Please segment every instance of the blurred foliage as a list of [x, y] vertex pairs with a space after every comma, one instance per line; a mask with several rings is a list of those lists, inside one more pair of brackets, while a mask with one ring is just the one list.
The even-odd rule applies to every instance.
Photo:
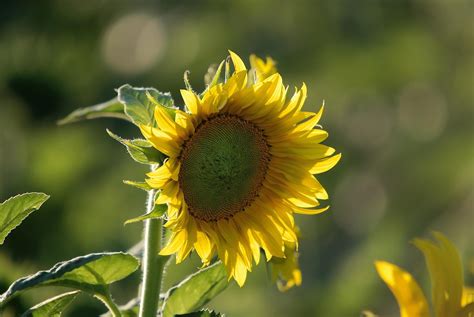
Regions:
[[[212, 307], [233, 316], [277, 316], [357, 316], [365, 308], [384, 316], [397, 314], [396, 302], [375, 273], [372, 260], [383, 259], [398, 263], [413, 273], [427, 290], [428, 280], [422, 269], [422, 256], [407, 242], [415, 236], [424, 236], [431, 228], [444, 232], [460, 249], [467, 267], [474, 257], [472, 222], [474, 218], [474, 130], [474, 2], [470, 0], [326, 1], [299, 0], [295, 1], [246, 0], [238, 1], [83, 1], [73, 0], [7, 1], [0, 11], [0, 201], [20, 192], [43, 191], [52, 195], [48, 204], [13, 232], [0, 251], [0, 291], [16, 278], [50, 266], [56, 262], [89, 252], [126, 250], [140, 239], [140, 224], [122, 225], [125, 220], [143, 214], [145, 194], [122, 183], [123, 179], [141, 180], [147, 168], [130, 160], [123, 147], [107, 136], [105, 127], [130, 139], [139, 135], [132, 125], [111, 118], [57, 127], [55, 122], [78, 107], [93, 105], [116, 96], [113, 90], [125, 83], [137, 86], [152, 86], [162, 91], [171, 91], [178, 101], [184, 70], [191, 70], [190, 80], [194, 88], [201, 91], [208, 66], [223, 59], [231, 48], [243, 56], [253, 52], [274, 57], [287, 84], [294, 86], [306, 82], [309, 88], [307, 109], [316, 110], [324, 99], [327, 107], [322, 124], [331, 134], [330, 141], [344, 156], [336, 170], [320, 177], [331, 196], [331, 209], [323, 215], [297, 218], [303, 235], [300, 247], [304, 285], [281, 295], [269, 281], [263, 263], [256, 269], [243, 290], [233, 285], [211, 303]], [[4, 311], [4, 316], [14, 316], [51, 294], [41, 290], [16, 300]], [[67, 310], [70, 316], [93, 316], [105, 311], [101, 305], [82, 296]], [[113, 287], [119, 304], [134, 296], [138, 276], [134, 275]], [[200, 264], [195, 259], [189, 264], [169, 267], [165, 283], [168, 287]], [[472, 270], [466, 281], [474, 283]]]

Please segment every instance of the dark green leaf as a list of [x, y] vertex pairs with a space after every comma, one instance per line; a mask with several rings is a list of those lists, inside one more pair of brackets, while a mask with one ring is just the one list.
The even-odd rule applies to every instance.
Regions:
[[130, 140], [124, 139], [113, 133], [109, 130], [106, 131], [112, 138], [116, 140], [122, 144], [126, 147], [128, 152], [133, 159], [137, 162], [143, 164], [158, 164], [162, 163], [166, 156], [160, 152], [156, 149], [146, 140], [142, 139], [138, 139]]
[[174, 101], [169, 93], [162, 93], [153, 88], [135, 88], [129, 85], [123, 85], [118, 90], [118, 99], [124, 106], [126, 115], [138, 126], [143, 125], [156, 126], [154, 118], [154, 110], [156, 105], [159, 104], [169, 111], [174, 115]]
[[142, 215], [135, 218], [130, 219], [124, 222], [126, 223], [123, 224], [128, 224], [143, 221], [148, 219], [152, 219], [161, 218], [163, 215], [167, 210], [167, 206], [166, 204], [162, 204], [158, 205], [155, 204], [151, 212]]
[[174, 316], [176, 317], [224, 317], [225, 315], [223, 314], [208, 310], [203, 310], [199, 311], [186, 314], [178, 314]]
[[224, 265], [220, 262], [218, 262], [191, 275], [174, 287], [168, 291], [164, 304], [163, 313], [163, 317], [171, 317], [177, 314], [184, 314], [194, 312], [200, 309], [228, 286], [227, 275]]
[[0, 204], [0, 245], [2, 245], [7, 235], [23, 221], [28, 216], [34, 211], [40, 208], [41, 206], [50, 196], [43, 193], [25, 193], [12, 197]]
[[145, 182], [141, 182], [126, 180], [124, 180], [123, 183], [146, 191], [152, 190], [152, 188]]
[[74, 111], [70, 114], [64, 118], [58, 121], [58, 124], [62, 125], [88, 119], [92, 119], [105, 117], [109, 117], [123, 119], [129, 121], [131, 120], [125, 115], [124, 110], [124, 106], [119, 102], [117, 97], [113, 99], [103, 103], [88, 107], [78, 109]]
[[68, 287], [87, 292], [91, 294], [103, 294], [105, 290], [105, 286], [116, 281], [124, 278], [135, 271], [139, 265], [139, 261], [131, 255], [120, 252], [112, 252], [110, 253], [97, 253], [75, 258], [69, 261], [57, 263], [50, 270], [37, 272], [37, 273], [20, 279], [11, 284], [7, 291], [0, 296], [0, 305], [18, 293], [31, 288], [50, 285]]
[[31, 308], [22, 315], [22, 317], [60, 317], [62, 313], [65, 309], [76, 297], [79, 293], [79, 291], [75, 291], [71, 292], [68, 292], [49, 299]]

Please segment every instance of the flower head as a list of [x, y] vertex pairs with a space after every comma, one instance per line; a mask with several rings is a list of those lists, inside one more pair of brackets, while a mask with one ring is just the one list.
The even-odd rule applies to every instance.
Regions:
[[261, 248], [268, 262], [273, 257], [285, 258], [285, 244], [296, 245], [298, 241], [295, 229], [293, 214], [317, 214], [329, 208], [318, 208], [320, 200], [329, 197], [314, 175], [330, 170], [340, 159], [333, 148], [319, 144], [327, 138], [327, 131], [315, 128], [322, 114], [322, 109], [317, 113], [301, 111], [306, 98], [306, 86], [297, 89], [291, 98], [287, 98], [288, 92], [278, 72], [266, 77], [268, 72], [251, 81], [244, 63], [235, 53], [231, 52], [231, 57], [235, 70], [226, 81], [212, 83], [201, 96], [190, 90], [180, 90], [187, 110], [171, 113], [157, 102], [154, 114], [158, 127], [141, 126], [142, 133], [156, 148], [169, 157], [162, 166], [147, 175], [147, 184], [160, 191], [156, 204], [168, 204], [166, 227], [173, 231], [168, 243], [161, 251], [162, 255], [176, 254], [177, 263], [184, 260], [192, 250], [196, 251], [205, 266], [209, 264], [215, 252], [223, 262], [229, 274], [242, 286], [254, 263], [259, 264]]
[[[436, 317], [474, 317], [474, 292], [469, 288], [463, 287], [463, 277], [461, 261], [458, 253], [454, 245], [441, 233], [436, 232], [433, 234], [438, 243], [429, 240], [419, 239], [414, 240], [415, 246], [422, 251], [430, 274], [432, 287], [432, 299], [434, 311]], [[379, 275], [391, 290], [397, 300], [401, 313], [401, 317], [429, 317], [429, 305], [420, 287], [411, 275], [397, 266], [384, 261], [376, 261], [376, 268]]]

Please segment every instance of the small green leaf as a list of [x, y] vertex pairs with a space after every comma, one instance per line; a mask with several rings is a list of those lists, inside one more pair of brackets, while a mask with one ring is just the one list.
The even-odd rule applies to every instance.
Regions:
[[124, 180], [123, 183], [146, 191], [152, 190], [152, 188], [145, 182], [141, 182], [126, 180]]
[[115, 98], [106, 102], [98, 104], [93, 106], [82, 108], [77, 109], [67, 116], [57, 122], [60, 125], [62, 125], [88, 119], [92, 119], [106, 117], [117, 118], [129, 121], [131, 120], [125, 115], [124, 110], [124, 106], [119, 102], [117, 96]]
[[191, 275], [177, 285], [171, 288], [167, 293], [163, 309], [163, 317], [171, 317], [180, 314], [190, 313], [200, 309], [228, 286], [227, 275], [224, 265], [220, 262], [214, 264]]
[[143, 139], [138, 139], [130, 140], [124, 139], [113, 133], [107, 129], [107, 133], [114, 139], [122, 144], [126, 147], [128, 152], [133, 159], [137, 162], [143, 164], [158, 164], [162, 163], [166, 156], [160, 152], [151, 145], [147, 140]]
[[128, 220], [124, 222], [125, 226], [127, 224], [134, 223], [142, 221], [149, 219], [152, 219], [161, 218], [163, 215], [167, 210], [167, 205], [165, 204], [161, 204], [159, 205], [155, 204], [151, 212], [142, 215]]
[[210, 310], [206, 310], [203, 310], [186, 314], [178, 314], [174, 316], [176, 317], [223, 317], [226, 315]]
[[79, 291], [75, 291], [71, 292], [65, 293], [49, 299], [31, 308], [22, 315], [22, 317], [60, 317], [62, 313], [65, 309], [76, 297], [79, 293]]
[[1, 246], [9, 233], [15, 228], [28, 216], [34, 211], [40, 208], [41, 206], [50, 196], [43, 193], [25, 193], [10, 198], [0, 204], [0, 244]]
[[0, 305], [5, 302], [13, 296], [21, 292], [35, 287], [46, 286], [61, 286], [83, 291], [93, 295], [98, 294], [104, 294], [107, 285], [124, 278], [134, 272], [139, 267], [139, 260], [132, 255], [120, 252], [113, 252], [109, 253], [96, 253], [78, 257], [68, 261], [58, 263], [49, 270], [37, 272], [37, 273], [20, 279], [11, 284], [7, 291], [0, 296]]
[[132, 121], [132, 122], [138, 126], [143, 125], [156, 126], [156, 123], [154, 119], [154, 110], [157, 103], [163, 106], [172, 113], [174, 113], [174, 102], [170, 94], [171, 93], [163, 93], [153, 88], [136, 88], [129, 85], [123, 85], [118, 90], [118, 100], [124, 105], [125, 113]]

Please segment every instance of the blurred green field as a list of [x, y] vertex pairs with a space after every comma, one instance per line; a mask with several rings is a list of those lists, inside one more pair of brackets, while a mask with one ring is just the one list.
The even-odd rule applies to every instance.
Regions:
[[[0, 201], [20, 192], [41, 191], [53, 196], [41, 209], [14, 231], [0, 250], [0, 293], [16, 278], [47, 268], [59, 261], [92, 252], [127, 250], [141, 238], [140, 224], [122, 225], [125, 220], [144, 212], [145, 193], [122, 184], [123, 179], [142, 180], [148, 167], [133, 163], [123, 148], [106, 134], [105, 128], [127, 137], [139, 136], [135, 127], [122, 121], [107, 119], [57, 126], [55, 122], [76, 108], [91, 105], [115, 97], [114, 89], [125, 83], [137, 86], [152, 86], [172, 93], [179, 104], [184, 70], [191, 70], [191, 82], [198, 91], [204, 89], [203, 77], [209, 65], [222, 61], [230, 48], [243, 56], [254, 53], [275, 58], [285, 81], [291, 87], [307, 83], [309, 94], [306, 109], [316, 111], [325, 100], [326, 108], [322, 124], [330, 134], [328, 142], [344, 155], [336, 168], [320, 177], [330, 195], [331, 210], [318, 216], [298, 216], [297, 221], [302, 230], [300, 262], [303, 274], [303, 286], [281, 294], [269, 280], [263, 263], [250, 275], [244, 289], [233, 285], [209, 305], [231, 317], [248, 316], [358, 316], [362, 310], [369, 309], [383, 316], [398, 316], [396, 303], [388, 289], [377, 277], [373, 264], [375, 259], [384, 259], [398, 264], [414, 274], [428, 294], [429, 282], [422, 255], [409, 242], [414, 236], [427, 236], [432, 229], [442, 231], [458, 246], [467, 268], [474, 264], [474, 0], [315, 1], [309, 0], [287, 1], [254, 0], [230, 1], [110, 1], [47, 0], [42, 1], [4, 1], [0, 13]], [[15, 316], [56, 290], [39, 289], [15, 299], [2, 316]], [[67, 316], [95, 316], [105, 311], [101, 304], [83, 296], [68, 311]], [[123, 303], [135, 295], [139, 275], [135, 274], [112, 288], [118, 302]], [[169, 267], [164, 284], [171, 285], [200, 265], [194, 255], [188, 264]], [[474, 286], [474, 275], [466, 270], [466, 280]]]

